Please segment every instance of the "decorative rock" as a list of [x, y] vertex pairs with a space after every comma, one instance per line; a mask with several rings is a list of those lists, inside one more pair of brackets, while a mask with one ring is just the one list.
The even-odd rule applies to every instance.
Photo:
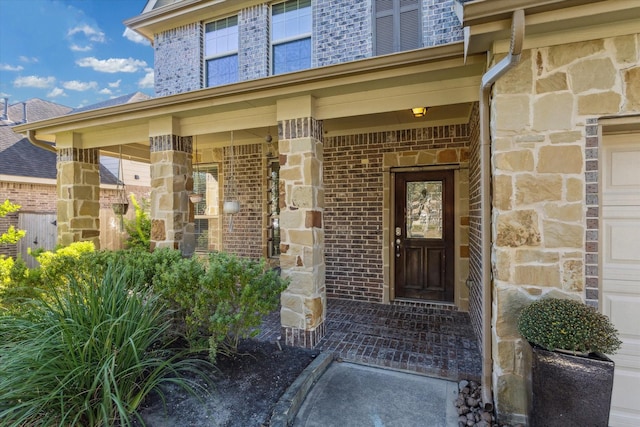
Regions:
[[[511, 427], [507, 424], [498, 423], [494, 421], [495, 418], [492, 412], [484, 410], [485, 405], [482, 401], [481, 396], [482, 387], [477, 381], [463, 381], [459, 381], [459, 393], [455, 403], [459, 415], [458, 422], [458, 427]], [[520, 425], [514, 427], [525, 427]]]

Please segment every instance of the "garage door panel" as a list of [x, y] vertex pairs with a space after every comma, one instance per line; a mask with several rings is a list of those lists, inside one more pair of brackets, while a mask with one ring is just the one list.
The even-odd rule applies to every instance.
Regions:
[[640, 336], [640, 323], [632, 321], [640, 307], [640, 295], [626, 294], [612, 294], [608, 292], [603, 298], [603, 312], [608, 315], [620, 334], [625, 335], [629, 338], [636, 336]]
[[605, 135], [602, 148], [602, 168], [600, 179], [602, 186], [601, 227], [601, 270], [602, 284], [601, 309], [604, 314], [608, 315], [618, 331], [623, 342], [621, 349], [611, 357], [616, 364], [610, 421], [610, 426], [638, 426], [640, 418], [640, 326], [640, 134], [627, 134], [625, 135]]

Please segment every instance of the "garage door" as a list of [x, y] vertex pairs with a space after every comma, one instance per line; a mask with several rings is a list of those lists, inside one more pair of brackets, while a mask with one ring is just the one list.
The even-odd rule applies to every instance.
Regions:
[[612, 357], [616, 364], [610, 421], [610, 426], [638, 426], [640, 418], [640, 133], [629, 133], [622, 135], [605, 135], [603, 139], [601, 183], [602, 182], [601, 240], [602, 260], [602, 312], [609, 316], [621, 335], [623, 345], [617, 354]]

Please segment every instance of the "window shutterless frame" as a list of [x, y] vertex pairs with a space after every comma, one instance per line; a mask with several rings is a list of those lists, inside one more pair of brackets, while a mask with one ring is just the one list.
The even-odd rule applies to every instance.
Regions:
[[311, 56], [312, 46], [311, 42], [312, 24], [312, 11], [311, 0], [289, 0], [284, 2], [273, 4], [271, 8], [271, 75], [311, 68]]
[[238, 69], [238, 53], [239, 43], [238, 20], [237, 16], [231, 16], [226, 18], [206, 23], [204, 29], [204, 64], [205, 86], [210, 87], [237, 82], [239, 80]]

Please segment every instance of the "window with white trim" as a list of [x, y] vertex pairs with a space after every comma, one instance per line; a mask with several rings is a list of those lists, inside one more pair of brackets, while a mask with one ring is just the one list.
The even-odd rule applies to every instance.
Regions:
[[239, 78], [238, 75], [238, 47], [239, 43], [238, 22], [237, 16], [232, 16], [218, 21], [210, 22], [205, 25], [205, 40], [204, 44], [205, 56], [205, 70], [207, 87], [217, 86], [237, 82]]
[[375, 54], [382, 55], [415, 49], [422, 47], [422, 32], [420, 2], [419, 0], [374, 0], [374, 32]]
[[310, 68], [311, 64], [311, 41], [312, 23], [311, 0], [290, 0], [272, 5], [272, 19], [271, 23], [272, 31], [271, 37], [272, 51], [272, 74], [280, 74]]
[[219, 164], [211, 164], [207, 165], [198, 165], [197, 169], [193, 171], [194, 193], [202, 195], [202, 200], [194, 204], [194, 219], [196, 239], [196, 251], [208, 252], [221, 249], [219, 232], [221, 219], [219, 210], [220, 198], [220, 185], [218, 172], [219, 168]]

